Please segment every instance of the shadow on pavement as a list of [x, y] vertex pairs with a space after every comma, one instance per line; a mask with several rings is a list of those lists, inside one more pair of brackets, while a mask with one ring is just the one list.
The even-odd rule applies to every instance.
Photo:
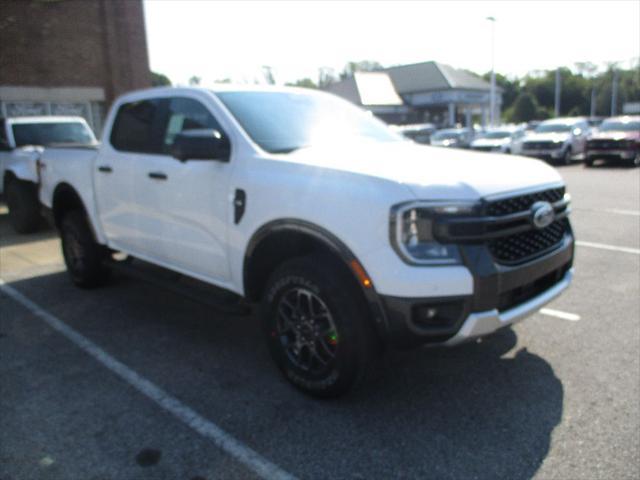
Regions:
[[43, 221], [41, 226], [36, 232], [29, 234], [18, 234], [10, 224], [9, 219], [8, 212], [4, 204], [0, 201], [0, 247], [5, 247], [23, 244], [41, 240], [45, 240], [57, 237], [57, 232]]
[[355, 393], [337, 400], [321, 401], [304, 396], [288, 385], [271, 364], [262, 339], [258, 321], [251, 317], [226, 318], [212, 315], [207, 308], [142, 282], [118, 277], [101, 290], [83, 291], [72, 289], [64, 272], [15, 282], [13, 286], [56, 315], [126, 364], [183, 401], [290, 472], [304, 478], [347, 478], [530, 479], [535, 475], [549, 451], [553, 429], [560, 423], [563, 409], [563, 386], [548, 362], [523, 348], [515, 350], [518, 336], [509, 328], [481, 341], [451, 349], [422, 349], [406, 352], [391, 352], [381, 361], [376, 377]]

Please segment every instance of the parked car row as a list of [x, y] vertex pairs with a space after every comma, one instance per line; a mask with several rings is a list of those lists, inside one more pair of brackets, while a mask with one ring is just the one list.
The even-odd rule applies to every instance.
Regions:
[[636, 166], [640, 165], [640, 117], [622, 116], [604, 120], [580, 117], [557, 118], [544, 121], [536, 121], [526, 125], [505, 125], [479, 130], [471, 128], [451, 128], [436, 130], [429, 123], [429, 130], [416, 125], [394, 128], [399, 132], [414, 141], [440, 147], [459, 148], [468, 148], [476, 151], [493, 152], [521, 155], [541, 159], [551, 163], [567, 165], [573, 161], [584, 159], [586, 166], [592, 166], [596, 160], [620, 161]]

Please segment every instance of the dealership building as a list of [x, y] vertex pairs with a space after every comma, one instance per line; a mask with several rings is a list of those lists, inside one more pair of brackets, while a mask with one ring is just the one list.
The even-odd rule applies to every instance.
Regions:
[[108, 107], [113, 99], [124, 92], [151, 86], [142, 0], [3, 0], [0, 27], [0, 116], [49, 115], [79, 115], [85, 118], [99, 136]]
[[[490, 116], [490, 84], [481, 78], [467, 71], [454, 68], [448, 65], [432, 61], [391, 67], [379, 72], [361, 72], [330, 85], [325, 89], [351, 101], [370, 111], [387, 122], [400, 124], [429, 122], [441, 127], [459, 124], [470, 125], [475, 121], [487, 126]], [[500, 111], [502, 103], [502, 90], [496, 88], [496, 118], [500, 118]], [[371, 81], [369, 77], [375, 77], [377, 81]], [[384, 99], [386, 103], [382, 104], [380, 99]]]

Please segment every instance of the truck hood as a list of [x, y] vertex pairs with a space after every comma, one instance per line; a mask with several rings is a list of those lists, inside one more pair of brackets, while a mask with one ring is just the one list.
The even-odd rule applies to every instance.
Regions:
[[620, 131], [606, 131], [602, 132], [595, 132], [588, 138], [592, 139], [615, 140], [621, 140], [626, 139], [631, 140], [636, 139], [640, 139], [640, 132]]
[[531, 133], [526, 135], [523, 141], [542, 141], [563, 142], [567, 142], [570, 138], [571, 133], [553, 132], [547, 133]]
[[279, 159], [296, 163], [378, 178], [406, 186], [419, 199], [442, 200], [474, 200], [489, 195], [554, 183], [561, 183], [562, 179], [555, 169], [538, 160], [511, 155], [480, 153], [463, 150], [438, 148], [406, 142], [372, 143], [347, 145], [341, 144], [339, 148], [315, 147], [302, 149], [287, 155], [277, 155]]

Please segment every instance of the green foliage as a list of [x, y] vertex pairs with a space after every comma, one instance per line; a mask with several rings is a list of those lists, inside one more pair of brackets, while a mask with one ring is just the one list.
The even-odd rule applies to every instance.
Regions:
[[508, 108], [505, 113], [505, 117], [508, 117], [508, 121], [516, 123], [525, 122], [532, 120], [537, 119], [540, 108], [535, 96], [527, 91], [518, 95], [512, 106]]
[[161, 86], [171, 86], [171, 82], [170, 80], [166, 75], [152, 71], [151, 74], [151, 78], [152, 86], [156, 87]]
[[353, 76], [354, 73], [359, 72], [365, 72], [380, 71], [384, 69], [384, 68], [378, 61], [364, 60], [361, 61], [351, 61], [346, 64], [341, 74], [340, 73], [340, 78], [343, 79]]
[[292, 83], [288, 83], [285, 85], [290, 86], [292, 86], [308, 88], [316, 89], [318, 87], [312, 79], [308, 78], [304, 78], [296, 81]]

